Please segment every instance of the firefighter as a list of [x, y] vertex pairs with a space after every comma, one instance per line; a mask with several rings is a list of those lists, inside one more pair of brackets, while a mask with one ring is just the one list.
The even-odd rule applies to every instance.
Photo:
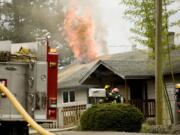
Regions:
[[105, 88], [106, 92], [109, 92], [110, 90], [110, 85], [105, 85], [104, 90]]
[[114, 101], [112, 102], [119, 103], [123, 103], [124, 102], [124, 98], [123, 97], [120, 93], [120, 90], [117, 88], [116, 88], [112, 89], [112, 90]]
[[112, 103], [123, 103], [124, 102], [124, 98], [123, 97], [119, 92], [120, 92], [118, 88], [115, 88], [111, 89], [110, 85], [105, 85], [105, 87], [104, 87], [106, 91], [106, 95], [105, 102]]
[[113, 94], [112, 94], [110, 85], [107, 84], [107, 86], [106, 84], [104, 88], [106, 92], [106, 95], [105, 102], [112, 102], [113, 100]]
[[176, 84], [175, 88], [176, 86], [176, 94], [175, 92], [176, 96], [176, 101], [177, 107], [177, 111], [180, 112], [180, 84]]

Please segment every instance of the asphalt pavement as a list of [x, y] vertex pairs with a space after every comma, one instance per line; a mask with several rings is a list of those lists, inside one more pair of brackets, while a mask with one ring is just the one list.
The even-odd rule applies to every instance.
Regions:
[[[55, 135], [161, 135], [163, 134], [159, 134], [145, 133], [134, 133], [120, 132], [91, 132], [87, 131], [89, 132], [75, 131], [62, 131], [60, 132], [54, 132]], [[38, 134], [30, 134], [33, 135], [40, 135]], [[170, 134], [165, 134], [168, 135], [172, 135]]]
[[71, 131], [62, 131], [64, 132], [54, 133], [57, 135], [159, 135], [157, 134], [143, 133], [134, 133], [120, 132], [85, 132]]

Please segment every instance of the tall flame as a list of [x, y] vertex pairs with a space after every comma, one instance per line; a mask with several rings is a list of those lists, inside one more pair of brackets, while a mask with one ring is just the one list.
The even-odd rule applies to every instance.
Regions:
[[64, 28], [67, 36], [67, 38], [69, 45], [78, 61], [79, 61], [82, 63], [88, 62], [96, 59], [98, 54], [97, 52], [97, 48], [96, 43], [94, 37], [94, 31], [95, 29], [92, 17], [91, 17], [90, 13], [86, 13], [82, 16], [81, 16], [77, 14], [77, 10], [74, 8], [70, 8], [66, 13], [64, 24]]

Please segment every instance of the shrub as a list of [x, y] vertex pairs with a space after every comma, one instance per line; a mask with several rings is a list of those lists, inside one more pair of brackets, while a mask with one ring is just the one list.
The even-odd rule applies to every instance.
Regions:
[[146, 122], [147, 123], [142, 124], [141, 132], [143, 133], [147, 133], [160, 134], [164, 134], [175, 133], [177, 132], [172, 132], [172, 126], [170, 125], [151, 125]]
[[172, 134], [180, 134], [180, 124], [176, 124], [178, 125], [173, 125], [170, 132]]
[[156, 125], [156, 123], [155, 118], [147, 118], [146, 121], [147, 124], [152, 125]]
[[141, 129], [141, 131], [139, 132], [144, 133], [149, 133], [149, 132], [151, 125], [147, 124], [148, 123], [143, 123]]
[[83, 130], [102, 131], [122, 131], [133, 132], [137, 132], [141, 129], [141, 125], [144, 120], [143, 114], [136, 108], [134, 106], [125, 104], [97, 104], [99, 105], [94, 105], [83, 113], [80, 120], [81, 129]]
[[172, 127], [165, 125], [167, 126], [161, 125], [151, 125], [148, 132], [151, 133], [155, 133], [164, 134], [168, 134], [170, 132], [170, 128]]

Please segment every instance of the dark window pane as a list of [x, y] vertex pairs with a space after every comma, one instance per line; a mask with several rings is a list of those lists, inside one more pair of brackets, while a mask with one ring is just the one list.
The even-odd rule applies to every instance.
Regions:
[[68, 101], [68, 92], [63, 92], [63, 103], [67, 103]]
[[74, 102], [75, 100], [75, 92], [74, 91], [70, 91], [70, 102]]

